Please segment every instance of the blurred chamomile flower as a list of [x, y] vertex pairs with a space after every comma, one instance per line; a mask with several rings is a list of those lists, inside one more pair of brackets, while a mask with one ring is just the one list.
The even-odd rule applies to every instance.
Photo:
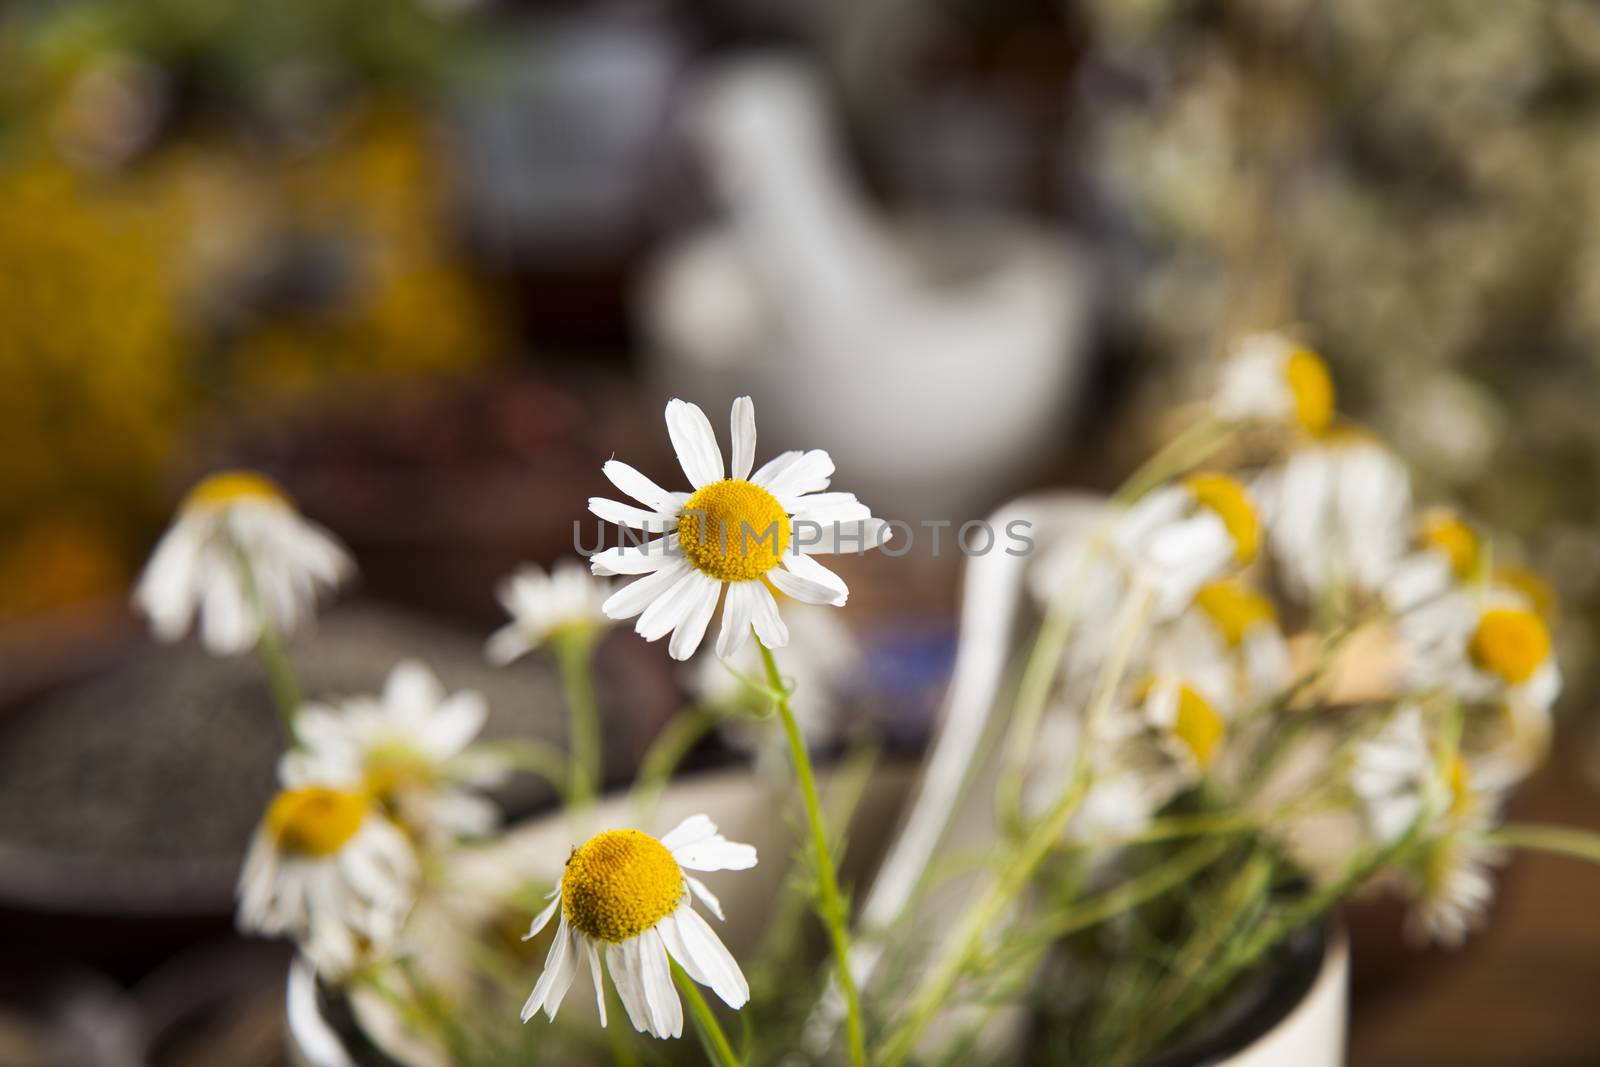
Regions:
[[790, 637], [769, 586], [802, 602], [843, 606], [849, 593], [843, 579], [813, 558], [852, 546], [862, 551], [887, 541], [888, 528], [850, 493], [826, 492], [835, 466], [825, 450], [784, 452], [753, 472], [756, 432], [753, 402], [745, 396], [734, 401], [731, 417], [732, 465], [727, 469], [711, 425], [700, 407], [674, 398], [664, 411], [670, 440], [694, 493], [668, 492], [628, 465], [612, 459], [602, 469], [615, 486], [645, 507], [591, 497], [590, 510], [602, 519], [636, 531], [667, 534], [641, 545], [615, 547], [593, 555], [590, 566], [599, 575], [645, 575], [607, 598], [602, 608], [613, 620], [639, 616], [635, 631], [652, 642], [670, 634], [669, 652], [675, 659], [688, 660], [699, 646], [725, 586], [727, 593], [716, 650], [719, 657], [733, 656], [748, 639], [751, 629], [768, 649], [786, 646]]
[[1294, 426], [1316, 436], [1330, 427], [1335, 413], [1336, 393], [1326, 364], [1314, 351], [1278, 333], [1264, 332], [1249, 335], [1239, 342], [1224, 366], [1214, 403], [1218, 416], [1232, 421], [1259, 421]]
[[756, 849], [724, 839], [708, 816], [695, 814], [660, 839], [634, 829], [604, 831], [573, 850], [553, 892], [551, 903], [534, 919], [526, 938], [534, 937], [560, 912], [558, 926], [541, 975], [520, 1014], [524, 1023], [541, 1010], [553, 1020], [584, 959], [589, 965], [602, 1027], [606, 1025], [606, 1000], [602, 983], [601, 954], [634, 1029], [661, 1038], [682, 1036], [683, 1012], [669, 964], [675, 961], [691, 979], [712, 989], [728, 1006], [737, 1009], [749, 1000], [749, 986], [735, 959], [690, 903], [695, 896], [720, 920], [723, 912], [715, 896], [688, 871], [748, 870], [756, 865]]
[[478, 791], [503, 782], [510, 768], [492, 756], [468, 750], [486, 722], [488, 709], [481, 694], [468, 690], [448, 695], [435, 675], [419, 661], [402, 661], [391, 670], [380, 698], [359, 697], [343, 701], [338, 708], [315, 704], [304, 706], [296, 718], [296, 731], [301, 746], [283, 755], [279, 775], [286, 784], [334, 783], [366, 793], [396, 823], [421, 843], [488, 834], [498, 822], [498, 808]]
[[336, 981], [392, 946], [415, 899], [418, 866], [411, 842], [362, 791], [311, 785], [283, 790], [271, 802], [251, 844], [237, 886], [239, 929], [268, 936], [290, 935], [321, 974]]
[[159, 542], [133, 593], [134, 605], [147, 616], [158, 639], [172, 642], [184, 636], [198, 612], [201, 638], [207, 649], [220, 655], [248, 650], [259, 640], [264, 623], [285, 636], [312, 614], [318, 593], [336, 588], [353, 574], [353, 564], [345, 548], [326, 530], [302, 517], [287, 494], [271, 480], [254, 472], [232, 471], [213, 475], [195, 486], [183, 501], [176, 519]]
[[1403, 462], [1379, 440], [1361, 431], [1341, 428], [1291, 451], [1283, 461], [1260, 477], [1256, 485], [1274, 564], [1291, 594], [1312, 603], [1328, 592], [1351, 590], [1365, 594], [1379, 594], [1406, 552], [1411, 526], [1410, 474]]
[[537, 566], [524, 565], [502, 582], [498, 590], [498, 598], [513, 620], [489, 637], [485, 650], [487, 658], [496, 665], [504, 665], [564, 634], [595, 634], [612, 624], [602, 607], [612, 591], [613, 583], [595, 576], [576, 560], [561, 560], [547, 573]]

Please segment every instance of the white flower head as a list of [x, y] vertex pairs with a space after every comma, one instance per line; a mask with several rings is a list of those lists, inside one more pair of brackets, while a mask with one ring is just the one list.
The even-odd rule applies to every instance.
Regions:
[[1368, 595], [1381, 592], [1407, 550], [1411, 524], [1410, 473], [1398, 456], [1376, 439], [1357, 430], [1324, 435], [1314, 443], [1293, 450], [1280, 465], [1262, 476], [1257, 485], [1268, 541], [1276, 566], [1291, 594], [1310, 603], [1330, 588], [1350, 588]]
[[419, 661], [403, 661], [392, 669], [380, 698], [359, 697], [343, 701], [338, 708], [308, 704], [298, 715], [295, 728], [301, 745], [283, 756], [279, 776], [290, 787], [312, 783], [335, 784], [370, 795], [391, 818], [420, 841], [439, 841], [488, 833], [498, 821], [498, 808], [476, 790], [497, 785], [510, 770], [503, 762], [467, 750], [487, 719], [487, 707], [482, 696], [473, 690], [447, 694], [435, 675]]
[[696, 896], [715, 917], [723, 918], [719, 901], [690, 871], [748, 870], [756, 865], [756, 849], [724, 839], [708, 816], [694, 815], [660, 839], [632, 829], [605, 831], [574, 849], [552, 894], [552, 901], [532, 923], [526, 939], [537, 935], [559, 911], [559, 922], [540, 977], [521, 1012], [524, 1023], [541, 1010], [553, 1020], [584, 959], [589, 965], [602, 1027], [606, 1024], [606, 1000], [602, 983], [601, 954], [634, 1029], [661, 1038], [681, 1036], [684, 1016], [668, 960], [675, 961], [691, 979], [712, 989], [730, 1008], [741, 1008], [749, 999], [749, 986], [735, 959], [703, 918], [693, 910], [691, 899]]
[[364, 793], [316, 785], [282, 791], [272, 801], [252, 841], [237, 887], [239, 929], [268, 936], [290, 935], [317, 969], [330, 979], [344, 978], [364, 962], [380, 957], [395, 941], [415, 899], [418, 868], [413, 848], [406, 835], [379, 812]]
[[1413, 532], [1413, 552], [1398, 564], [1384, 586], [1383, 597], [1390, 610], [1399, 613], [1421, 606], [1447, 592], [1455, 585], [1473, 579], [1485, 554], [1482, 539], [1475, 528], [1449, 508], [1429, 508], [1417, 517]]
[[1177, 619], [1170, 639], [1183, 647], [1182, 657], [1191, 663], [1225, 664], [1231, 677], [1232, 705], [1247, 706], [1282, 691], [1291, 680], [1292, 672], [1287, 643], [1279, 626], [1276, 609], [1270, 598], [1237, 577], [1208, 582], [1197, 591], [1191, 608]]
[[1426, 732], [1421, 709], [1415, 705], [1407, 704], [1398, 709], [1376, 735], [1356, 745], [1349, 778], [1351, 789], [1360, 800], [1374, 838], [1384, 844], [1395, 841], [1410, 828], [1429, 800], [1430, 790], [1438, 780], [1438, 762]]
[[591, 497], [590, 510], [602, 519], [636, 531], [668, 534], [642, 545], [616, 547], [593, 555], [590, 566], [599, 575], [645, 575], [609, 597], [602, 608], [614, 620], [639, 616], [635, 631], [652, 642], [670, 634], [669, 650], [674, 659], [686, 660], [698, 649], [725, 585], [727, 590], [716, 654], [728, 658], [744, 645], [752, 627], [765, 647], [786, 646], [789, 634], [768, 585], [801, 602], [843, 606], [849, 593], [843, 579], [813, 558], [817, 555], [878, 547], [887, 540], [888, 528], [850, 493], [826, 492], [835, 466], [825, 451], [786, 451], [753, 472], [756, 438], [754, 407], [748, 396], [734, 401], [731, 418], [732, 464], [726, 468], [713, 428], [699, 407], [675, 398], [666, 405], [665, 418], [673, 448], [695, 492], [669, 493], [628, 465], [612, 459], [602, 468], [609, 480], [644, 507]]
[[198, 611], [202, 642], [212, 653], [225, 654], [246, 651], [258, 641], [263, 615], [285, 636], [312, 613], [319, 593], [336, 588], [353, 574], [353, 563], [343, 546], [327, 531], [303, 518], [282, 488], [254, 472], [234, 471], [212, 475], [192, 489], [181, 506], [176, 520], [159, 542], [133, 593], [134, 605], [147, 616], [158, 640], [175, 641], [184, 636]]
[[489, 637], [485, 650], [488, 660], [497, 665], [504, 665], [537, 648], [564, 632], [600, 630], [612, 623], [601, 607], [612, 592], [612, 582], [596, 577], [580, 562], [568, 559], [557, 563], [548, 574], [535, 565], [524, 565], [502, 582], [497, 597], [513, 620]]
[[1154, 729], [1164, 748], [1177, 764], [1192, 775], [1203, 776], [1215, 765], [1228, 733], [1228, 721], [1233, 709], [1229, 702], [1229, 684], [1223, 664], [1214, 664], [1208, 667], [1198, 666], [1185, 672], [1161, 671], [1136, 689], [1136, 708], [1148, 726]]
[[1257, 510], [1246, 488], [1227, 474], [1201, 471], [1149, 493], [1118, 518], [1112, 529], [1113, 552], [1135, 586], [1144, 584], [1155, 592], [1157, 617], [1171, 618], [1188, 605], [1201, 586], [1253, 561], [1260, 548], [1260, 526]]
[[1443, 685], [1468, 704], [1501, 702], [1523, 711], [1546, 715], [1561, 689], [1561, 676], [1548, 623], [1525, 593], [1504, 583], [1492, 582], [1463, 586], [1401, 616], [1398, 629], [1406, 651], [1408, 681], [1419, 687]]
[[1253, 333], [1240, 341], [1224, 366], [1214, 404], [1218, 415], [1224, 419], [1294, 425], [1311, 434], [1320, 434], [1331, 425], [1335, 408], [1335, 391], [1325, 363], [1315, 352], [1275, 332]]
[[1494, 896], [1493, 870], [1505, 861], [1504, 850], [1485, 838], [1486, 827], [1475, 820], [1468, 821], [1428, 841], [1420, 852], [1414, 874], [1416, 901], [1407, 925], [1413, 937], [1438, 943], [1447, 947], [1458, 947], [1468, 935], [1482, 926]]

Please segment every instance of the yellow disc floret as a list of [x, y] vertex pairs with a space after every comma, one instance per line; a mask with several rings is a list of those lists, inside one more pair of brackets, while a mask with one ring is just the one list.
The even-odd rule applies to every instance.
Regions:
[[271, 479], [256, 472], [244, 470], [231, 470], [208, 476], [190, 490], [183, 503], [183, 510], [220, 507], [247, 500], [288, 506], [291, 502], [286, 492]]
[[1218, 473], [1197, 473], [1186, 478], [1184, 483], [1199, 504], [1211, 510], [1221, 519], [1235, 546], [1235, 560], [1240, 564], [1248, 563], [1257, 555], [1260, 542], [1260, 523], [1255, 509], [1244, 487], [1232, 477]]
[[369, 803], [365, 794], [315, 786], [280, 792], [272, 801], [266, 813], [266, 826], [283, 850], [319, 857], [333, 855], [359, 831], [368, 811]]
[[619, 943], [642, 933], [673, 912], [683, 898], [685, 882], [681, 869], [667, 848], [650, 835], [634, 830], [615, 830], [600, 833], [575, 850], [568, 860], [562, 882], [562, 906], [565, 919], [588, 937], [612, 943]]
[[1270, 599], [1237, 580], [1219, 580], [1203, 586], [1195, 595], [1195, 603], [1210, 619], [1230, 647], [1238, 647], [1251, 629], [1265, 623], [1270, 624], [1276, 620], [1276, 612]]
[[1225, 724], [1210, 703], [1187, 685], [1179, 685], [1176, 720], [1173, 726], [1173, 735], [1188, 748], [1201, 768], [1209, 767], [1225, 733]]
[[1452, 758], [1446, 772], [1446, 781], [1450, 796], [1449, 815], [1459, 818], [1469, 813], [1473, 806], [1474, 800], [1469, 767], [1464, 759], [1458, 754]]
[[1323, 360], [1314, 352], [1305, 348], [1297, 348], [1288, 356], [1284, 369], [1286, 383], [1294, 400], [1296, 421], [1309, 433], [1318, 434], [1327, 429], [1333, 418], [1335, 406], [1335, 392], [1331, 377]]
[[742, 479], [727, 479], [703, 486], [687, 500], [679, 521], [678, 534], [683, 553], [696, 568], [717, 580], [730, 582], [755, 580], [777, 565], [790, 540], [790, 522], [786, 511], [769, 491]]
[[1551, 649], [1550, 635], [1542, 619], [1534, 611], [1515, 607], [1499, 607], [1483, 612], [1469, 643], [1469, 654], [1477, 666], [1513, 685], [1528, 681], [1548, 659]]
[[1476, 565], [1481, 547], [1479, 536], [1471, 526], [1451, 511], [1441, 509], [1428, 512], [1419, 521], [1417, 539], [1424, 547], [1443, 553], [1449, 560], [1457, 578], [1464, 579], [1470, 576]]

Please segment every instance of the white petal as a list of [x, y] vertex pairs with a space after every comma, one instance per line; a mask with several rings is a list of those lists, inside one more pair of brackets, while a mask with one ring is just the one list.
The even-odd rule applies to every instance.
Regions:
[[488, 716], [488, 708], [482, 695], [473, 690], [462, 690], [440, 703], [422, 727], [418, 741], [427, 755], [437, 761], [443, 761], [460, 753], [480, 732]]
[[731, 415], [732, 463], [729, 476], [735, 479], [748, 479], [753, 465], [756, 443], [756, 426], [753, 403], [750, 397], [744, 396], [734, 400]]
[[658, 534], [674, 530], [677, 525], [677, 509], [676, 505], [664, 512], [648, 510], [601, 497], [591, 497], [588, 501], [589, 510], [604, 521], [637, 530]]
[[780, 499], [797, 497], [826, 489], [834, 471], [834, 464], [827, 451], [816, 449], [806, 452], [769, 479], [765, 486], [772, 494]]
[[673, 849], [672, 854], [682, 868], [705, 872], [728, 870], [747, 870], [757, 865], [757, 852], [754, 846], [729, 841], [720, 835], [708, 839]]
[[699, 603], [707, 575], [686, 565], [678, 573], [677, 579], [648, 605], [641, 614], [635, 628], [639, 635], [650, 641], [658, 640], [677, 627]]
[[671, 852], [678, 848], [714, 837], [717, 833], [717, 826], [706, 814], [696, 814], [686, 818], [673, 829], [659, 839], [661, 844]]
[[685, 880], [692, 892], [708, 909], [712, 914], [720, 920], [726, 920], [723, 912], [718, 899], [701, 880], [685, 874]]
[[677, 509], [673, 495], [629, 465], [616, 460], [609, 460], [603, 466], [603, 473], [619, 490], [657, 512], [672, 513]]
[[834, 605], [838, 603], [836, 591], [828, 586], [807, 578], [799, 576], [789, 569], [789, 562], [794, 557], [786, 557], [784, 567], [771, 569], [765, 576], [780, 592], [804, 603]]
[[754, 583], [756, 587], [753, 604], [753, 626], [760, 641], [770, 649], [787, 646], [789, 639], [789, 630], [782, 617], [776, 600], [764, 584]]
[[680, 662], [690, 659], [699, 647], [716, 607], [723, 584], [702, 573], [698, 597], [683, 621], [678, 624], [669, 643], [669, 655]]
[[724, 608], [721, 627], [716, 647], [716, 656], [725, 659], [732, 657], [744, 646], [749, 636], [755, 608], [755, 590], [763, 588], [759, 581], [730, 583]]
[[828, 602], [834, 606], [842, 606], [847, 602], [849, 590], [844, 580], [824, 565], [809, 556], [789, 554], [784, 561], [784, 568], [794, 575], [823, 587], [831, 592], [834, 597]]
[[689, 906], [679, 908], [675, 915], [682, 941], [700, 968], [711, 979], [707, 983], [726, 1004], [735, 1009], [742, 1007], [749, 999], [749, 986], [735, 959], [710, 927]]
[[605, 961], [631, 1024], [640, 1032], [651, 1032], [650, 1014], [640, 978], [639, 938], [632, 938], [620, 943], [607, 945]]
[[487, 660], [495, 666], [505, 666], [530, 651], [530, 645], [520, 626], [513, 622], [502, 627], [493, 633], [485, 644], [484, 653]]
[[790, 467], [801, 459], [805, 453], [799, 450], [791, 450], [780, 453], [754, 472], [748, 479], [757, 486], [768, 487], [771, 481], [780, 476]]
[[391, 708], [428, 713], [444, 698], [443, 686], [429, 668], [417, 660], [409, 659], [400, 662], [391, 670], [385, 682], [383, 693], [383, 703]]
[[552, 1021], [561, 999], [575, 976], [576, 960], [576, 934], [562, 918], [546, 959], [544, 970], [521, 1011], [521, 1020], [525, 1023], [542, 1008]]
[[663, 538], [658, 538], [641, 545], [623, 545], [604, 550], [589, 557], [590, 567], [593, 574], [601, 576], [644, 574], [656, 572], [682, 558], [676, 549], [679, 543], [676, 533]]
[[561, 884], [558, 880], [555, 890], [550, 894], [551, 902], [533, 920], [527, 934], [523, 936], [522, 941], [531, 940], [546, 926], [561, 904]]
[[709, 987], [711, 983], [711, 976], [701, 968], [698, 961], [685, 944], [677, 922], [677, 913], [689, 909], [686, 902], [673, 914], [666, 917], [657, 924], [656, 928], [670, 957], [678, 962], [688, 976], [697, 983]]
[[602, 605], [602, 612], [612, 619], [625, 619], [642, 612], [667, 593], [692, 568], [686, 559], [678, 558], [663, 568], [623, 587], [609, 597]]
[[600, 1023], [603, 1029], [607, 1024], [607, 1007], [603, 984], [602, 967], [596, 943], [589, 939], [584, 939], [583, 943], [592, 977]]
[[722, 454], [711, 426], [703, 411], [696, 405], [674, 398], [667, 403], [665, 414], [669, 436], [678, 459], [691, 483], [697, 489], [723, 479]]
[[681, 1037], [683, 1020], [681, 1003], [674, 985], [666, 949], [659, 932], [653, 927], [645, 930], [636, 940], [639, 944], [640, 978], [653, 1026], [653, 1032], [659, 1037]]

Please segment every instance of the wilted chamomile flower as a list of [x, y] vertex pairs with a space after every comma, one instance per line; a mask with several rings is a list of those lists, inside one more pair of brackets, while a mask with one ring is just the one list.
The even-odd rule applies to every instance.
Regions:
[[1228, 717], [1233, 710], [1229, 703], [1229, 687], [1225, 672], [1218, 664], [1210, 668], [1198, 667], [1186, 672], [1166, 671], [1158, 673], [1136, 688], [1135, 707], [1162, 743], [1163, 748], [1184, 768], [1196, 776], [1204, 776], [1214, 765], [1228, 732]]
[[563, 635], [597, 634], [613, 622], [601, 608], [612, 592], [612, 582], [596, 577], [579, 561], [567, 559], [557, 563], [548, 574], [535, 565], [524, 565], [502, 582], [498, 590], [498, 598], [512, 620], [490, 636], [485, 649], [488, 660], [497, 665], [505, 665]]
[[639, 616], [635, 631], [652, 642], [672, 633], [669, 650], [674, 659], [687, 660], [699, 646], [725, 586], [727, 594], [717, 646], [718, 656], [730, 657], [747, 641], [752, 627], [766, 648], [786, 646], [789, 634], [768, 585], [788, 596], [807, 603], [843, 606], [849, 593], [844, 581], [814, 558], [818, 555], [879, 547], [887, 538], [887, 527], [850, 493], [825, 492], [835, 467], [825, 450], [786, 451], [752, 473], [757, 439], [753, 403], [743, 396], [734, 402], [731, 416], [732, 464], [726, 469], [714, 431], [701, 408], [674, 398], [666, 405], [665, 418], [675, 453], [695, 492], [690, 494], [668, 492], [625, 463], [606, 462], [603, 473], [622, 491], [645, 507], [591, 497], [590, 510], [602, 519], [638, 531], [667, 534], [643, 545], [615, 547], [592, 556], [591, 567], [599, 575], [646, 575], [610, 596], [603, 609], [614, 620]]
[[1356, 746], [1349, 782], [1361, 802], [1374, 837], [1380, 845], [1390, 845], [1415, 828], [1415, 841], [1401, 857], [1400, 874], [1415, 901], [1409, 927], [1416, 937], [1455, 947], [1480, 924], [1493, 895], [1492, 868], [1501, 861], [1502, 851], [1488, 837], [1498, 818], [1498, 793], [1480, 783], [1465, 757], [1458, 753], [1443, 761], [1428, 736], [1422, 711], [1416, 704], [1403, 704], [1374, 737]]
[[1280, 628], [1276, 609], [1270, 598], [1236, 577], [1209, 582], [1197, 591], [1191, 608], [1175, 622], [1170, 640], [1186, 646], [1185, 657], [1191, 662], [1227, 664], [1236, 703], [1242, 706], [1270, 697], [1288, 685], [1292, 674], [1287, 643]]
[[239, 929], [268, 936], [289, 935], [323, 976], [338, 980], [392, 946], [415, 899], [418, 867], [412, 844], [401, 830], [384, 817], [364, 791], [310, 785], [283, 790], [271, 802], [251, 844], [237, 886]]
[[1326, 431], [1334, 419], [1336, 394], [1326, 363], [1314, 351], [1275, 332], [1254, 333], [1241, 340], [1223, 367], [1221, 380], [1214, 401], [1215, 412], [1222, 418], [1234, 421], [1255, 421], [1295, 426], [1313, 435]]
[[307, 704], [297, 716], [298, 747], [282, 756], [279, 776], [290, 786], [311, 782], [336, 783], [370, 796], [390, 818], [420, 843], [487, 834], [498, 821], [498, 808], [477, 790], [494, 786], [503, 781], [511, 768], [493, 756], [468, 750], [488, 717], [483, 696], [471, 690], [447, 694], [435, 675], [419, 661], [402, 661], [391, 670], [380, 698], [365, 696], [345, 700], [337, 707]]
[[1410, 474], [1403, 462], [1378, 439], [1360, 430], [1340, 428], [1291, 451], [1281, 462], [1255, 482], [1273, 561], [1290, 593], [1306, 602], [1314, 602], [1327, 590], [1348, 590], [1367, 595], [1378, 595], [1407, 550], [1411, 518]]
[[1436, 507], [1423, 511], [1415, 521], [1412, 537], [1412, 552], [1396, 566], [1383, 591], [1385, 601], [1393, 611], [1404, 612], [1447, 592], [1454, 585], [1468, 581], [1476, 575], [1485, 554], [1483, 542], [1477, 530], [1452, 509]]
[[675, 961], [691, 979], [712, 989], [728, 1006], [738, 1009], [749, 999], [749, 987], [736, 961], [707, 923], [691, 908], [691, 896], [696, 897], [719, 919], [723, 917], [719, 901], [689, 871], [745, 870], [756, 866], [756, 849], [724, 839], [708, 816], [695, 814], [659, 840], [641, 831], [626, 829], [602, 832], [574, 849], [552, 894], [552, 902], [534, 919], [526, 938], [533, 938], [560, 911], [559, 923], [541, 975], [520, 1014], [524, 1023], [541, 1010], [553, 1020], [584, 959], [589, 965], [602, 1027], [607, 1023], [600, 955], [603, 946], [606, 966], [634, 1028], [660, 1038], [682, 1036], [683, 1013], [668, 961]]
[[158, 544], [134, 591], [134, 605], [149, 618], [155, 635], [165, 642], [182, 638], [198, 611], [202, 641], [210, 651], [221, 654], [245, 651], [255, 644], [265, 623], [286, 635], [312, 613], [318, 593], [335, 588], [354, 573], [349, 553], [326, 530], [302, 517], [287, 494], [267, 477], [246, 470], [214, 474], [192, 489], [181, 505], [177, 518]]

